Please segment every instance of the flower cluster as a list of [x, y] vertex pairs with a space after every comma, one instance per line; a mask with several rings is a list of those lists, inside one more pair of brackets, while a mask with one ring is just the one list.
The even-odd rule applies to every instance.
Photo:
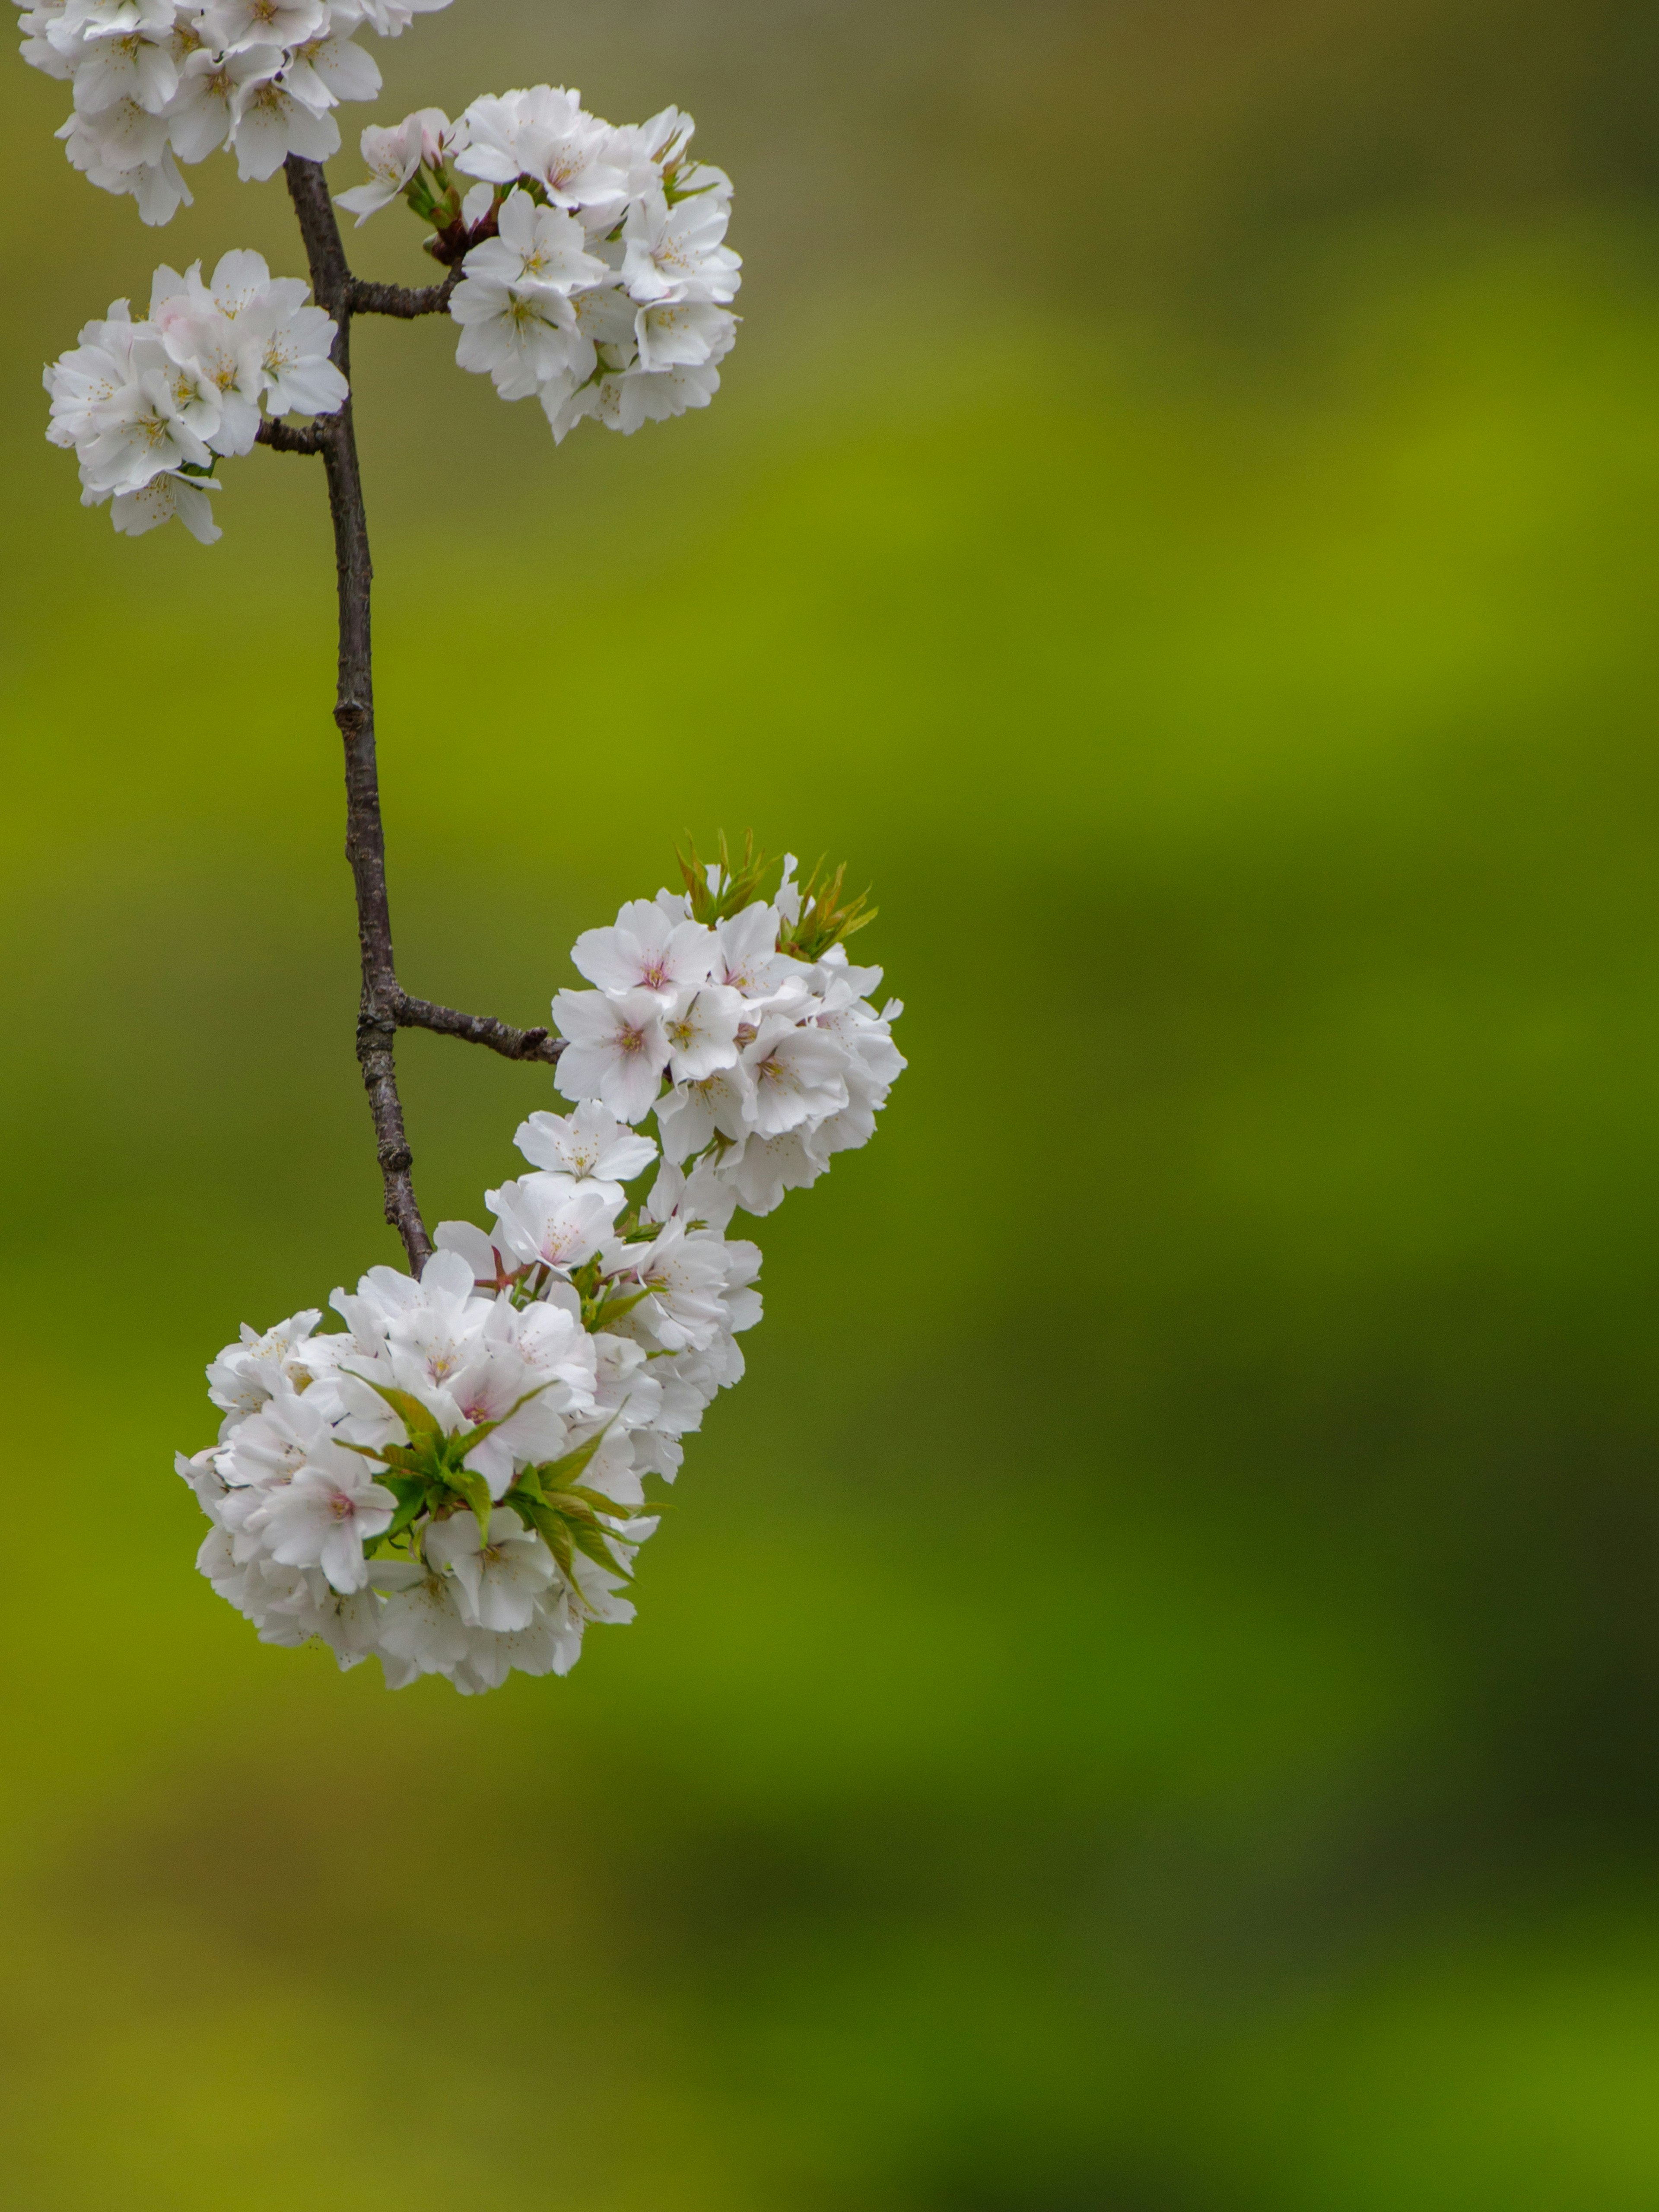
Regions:
[[256, 442], [263, 414], [334, 414], [349, 396], [346, 380], [330, 359], [337, 325], [309, 301], [309, 287], [299, 279], [273, 279], [261, 255], [243, 250], [223, 256], [208, 283], [197, 263], [182, 276], [165, 265], [155, 272], [148, 319], [135, 322], [125, 300], [82, 331], [78, 347], [46, 369], [44, 380], [52, 401], [50, 440], [77, 453], [86, 506], [110, 501], [116, 531], [138, 535], [176, 516], [204, 544], [218, 538], [209, 496], [218, 458], [246, 454]]
[[862, 899], [843, 902], [841, 876], [801, 888], [790, 858], [769, 903], [752, 898], [764, 863], [688, 869], [689, 890], [625, 906], [613, 927], [584, 933], [573, 951], [574, 964], [598, 988], [562, 991], [554, 1001], [554, 1020], [568, 1042], [558, 1065], [557, 1086], [568, 1100], [598, 1100], [626, 1123], [654, 1113], [669, 1168], [707, 1185], [706, 1206], [726, 1218], [736, 1204], [755, 1216], [773, 1212], [787, 1189], [811, 1185], [838, 1152], [865, 1145], [903, 1062], [890, 1038], [896, 1003], [877, 1013], [871, 1001], [882, 971], [850, 965], [843, 939], [872, 918]]
[[[725, 173], [691, 159], [692, 120], [672, 107], [642, 125], [617, 129], [586, 112], [575, 91], [545, 86], [477, 100], [454, 124], [439, 110], [422, 110], [391, 129], [369, 128], [362, 140], [371, 181], [340, 198], [361, 222], [401, 195], [454, 252], [467, 247], [451, 311], [462, 330], [457, 359], [464, 368], [490, 375], [503, 398], [539, 398], [557, 441], [588, 415], [623, 433], [708, 404], [720, 382], [719, 364], [734, 343], [740, 261], [724, 242], [733, 189]], [[464, 197], [457, 177], [479, 179]]]
[[[790, 862], [769, 901], [756, 896], [761, 868], [687, 867], [688, 891], [625, 906], [613, 927], [584, 934], [573, 957], [597, 989], [560, 993], [554, 1012], [567, 1038], [557, 1079], [574, 1113], [534, 1112], [515, 1137], [531, 1170], [486, 1194], [493, 1224], [443, 1224], [419, 1281], [380, 1267], [331, 1301], [344, 1330], [320, 1334], [315, 1310], [230, 1346], [208, 1370], [211, 1396], [225, 1415], [217, 1445], [178, 1464], [214, 1524], [198, 1557], [201, 1571], [273, 1644], [324, 1640], [345, 1668], [376, 1654], [392, 1688], [436, 1673], [468, 1694], [498, 1686], [511, 1671], [563, 1674], [576, 1661], [586, 1623], [632, 1618], [625, 1588], [662, 1507], [646, 1502], [646, 1478], [673, 1479], [708, 1405], [744, 1371], [738, 1335], [761, 1318], [757, 1248], [727, 1233], [736, 1208], [769, 1212], [787, 1188], [813, 1181], [836, 1152], [864, 1143], [903, 1062], [890, 1038], [898, 1006], [871, 1003], [881, 971], [850, 966], [842, 939], [871, 916], [833, 881], [799, 887]], [[635, 1127], [655, 1110], [662, 1146]]]
[[271, 177], [289, 153], [324, 161], [342, 143], [333, 110], [342, 101], [371, 100], [381, 88], [379, 67], [353, 36], [365, 26], [384, 37], [398, 36], [417, 15], [446, 7], [449, 0], [20, 0], [24, 58], [41, 70], [73, 85], [73, 114], [59, 132], [71, 163], [101, 188], [136, 197], [143, 221], [161, 225], [191, 199], [178, 164], [198, 162], [223, 145], [235, 152], [245, 180]]

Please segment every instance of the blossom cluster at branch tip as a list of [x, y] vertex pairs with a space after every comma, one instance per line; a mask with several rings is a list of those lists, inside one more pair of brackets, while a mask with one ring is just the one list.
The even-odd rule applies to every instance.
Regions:
[[48, 439], [77, 453], [85, 505], [111, 502], [116, 531], [137, 536], [176, 516], [204, 544], [221, 536], [210, 507], [217, 460], [248, 453], [257, 441], [262, 415], [333, 415], [349, 397], [346, 380], [330, 358], [337, 325], [309, 301], [309, 286], [300, 279], [273, 279], [261, 255], [240, 250], [223, 256], [208, 281], [198, 263], [182, 276], [165, 265], [155, 271], [148, 319], [135, 322], [125, 300], [82, 331], [78, 345], [44, 372], [52, 405]]
[[463, 368], [489, 375], [505, 399], [539, 398], [557, 441], [587, 416], [623, 433], [708, 404], [720, 383], [719, 365], [734, 343], [740, 260], [725, 243], [733, 187], [727, 175], [691, 158], [692, 119], [672, 107], [641, 125], [617, 129], [586, 112], [576, 92], [545, 85], [475, 100], [455, 122], [436, 109], [421, 110], [390, 129], [368, 128], [362, 140], [370, 181], [340, 196], [339, 204], [362, 222], [400, 196], [438, 231], [434, 245], [465, 258], [449, 311], [462, 328], [457, 357]]
[[[492, 1224], [443, 1224], [419, 1281], [382, 1267], [330, 1302], [343, 1329], [323, 1333], [314, 1310], [230, 1346], [207, 1370], [211, 1397], [224, 1416], [216, 1444], [177, 1464], [213, 1524], [198, 1558], [202, 1574], [274, 1644], [327, 1644], [346, 1668], [374, 1654], [393, 1689], [434, 1673], [469, 1695], [499, 1686], [511, 1672], [564, 1674], [575, 1662], [587, 1624], [629, 1620], [634, 1561], [663, 1510], [645, 1497], [648, 1476], [672, 1481], [708, 1406], [744, 1372], [738, 1336], [761, 1319], [758, 1248], [727, 1232], [738, 1207], [762, 1215], [824, 1171], [835, 1153], [865, 1143], [904, 1062], [890, 1037], [897, 1003], [875, 1009], [880, 969], [850, 965], [843, 939], [871, 916], [840, 898], [840, 878], [799, 886], [790, 860], [769, 899], [757, 896], [762, 863], [685, 865], [687, 891], [625, 905], [612, 927], [584, 933], [572, 957], [593, 989], [561, 991], [553, 1011], [568, 1040], [557, 1079], [573, 1113], [532, 1112], [514, 1139], [531, 1170], [485, 1194]], [[654, 1113], [661, 1143], [636, 1126]]]
[[26, 60], [73, 88], [73, 113], [59, 131], [71, 163], [106, 191], [135, 196], [143, 222], [161, 225], [191, 198], [179, 170], [226, 146], [236, 155], [245, 180], [271, 177], [290, 153], [320, 161], [338, 150], [342, 140], [333, 111], [341, 102], [372, 100], [380, 89], [380, 69], [354, 36], [365, 27], [384, 37], [398, 37], [416, 15], [445, 8], [450, 0], [18, 0]]

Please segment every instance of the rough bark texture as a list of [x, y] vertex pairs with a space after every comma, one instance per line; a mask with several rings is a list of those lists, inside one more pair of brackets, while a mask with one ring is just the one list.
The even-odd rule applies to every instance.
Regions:
[[[384, 835], [379, 794], [373, 694], [371, 603], [373, 571], [351, 400], [315, 425], [327, 477], [336, 544], [339, 623], [338, 677], [335, 718], [343, 740], [348, 801], [347, 856], [356, 888], [362, 970], [356, 1048], [374, 1120], [387, 1220], [399, 1231], [412, 1269], [418, 1273], [432, 1251], [412, 1182], [412, 1161], [397, 1085], [394, 1051], [398, 996], [386, 877]], [[287, 180], [307, 251], [314, 299], [338, 325], [332, 358], [349, 381], [353, 285], [321, 164], [289, 155], [286, 166]]]
[[522, 1030], [492, 1018], [472, 1016], [400, 994], [397, 1017], [401, 1026], [422, 1028], [476, 1043], [512, 1060], [556, 1064], [565, 1045], [545, 1027]]
[[266, 417], [262, 419], [256, 433], [256, 441], [276, 451], [314, 455], [323, 452], [323, 440], [320, 429], [315, 425], [294, 426], [283, 420]]
[[[343, 742], [348, 805], [347, 855], [356, 889], [362, 969], [356, 1050], [371, 1107], [388, 1221], [400, 1235], [412, 1270], [418, 1274], [433, 1250], [413, 1188], [412, 1162], [396, 1077], [395, 1040], [399, 1026], [423, 1027], [477, 1042], [514, 1060], [553, 1061], [561, 1048], [545, 1030], [519, 1030], [489, 1018], [467, 1016], [406, 997], [398, 981], [386, 884], [384, 833], [379, 791], [373, 687], [371, 617], [372, 562], [350, 398], [337, 413], [303, 428], [270, 421], [261, 426], [260, 441], [279, 451], [323, 455], [336, 541], [339, 617], [338, 681], [335, 718]], [[356, 311], [409, 318], [445, 311], [456, 276], [421, 290], [361, 283], [349, 268], [322, 166], [290, 155], [286, 164], [287, 180], [307, 251], [314, 299], [339, 326], [331, 358], [349, 381], [351, 319]]]
[[458, 266], [445, 280], [433, 286], [414, 289], [359, 279], [353, 281], [351, 296], [354, 313], [372, 313], [408, 320], [446, 312], [461, 273]]

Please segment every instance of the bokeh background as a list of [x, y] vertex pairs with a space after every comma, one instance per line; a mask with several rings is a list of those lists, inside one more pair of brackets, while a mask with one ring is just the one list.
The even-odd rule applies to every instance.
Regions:
[[[576, 1675], [472, 1702], [263, 1648], [190, 1571], [200, 1525], [170, 1459], [211, 1436], [200, 1368], [243, 1319], [268, 1323], [390, 1255], [351, 1054], [355, 959], [331, 723], [328, 524], [314, 471], [267, 454], [232, 469], [222, 545], [118, 541], [42, 438], [39, 365], [154, 266], [249, 243], [301, 266], [283, 193], [198, 169], [198, 207], [161, 235], [69, 173], [51, 142], [64, 92], [9, 63], [5, 471], [0, 1291], [9, 1354], [0, 1737], [0, 2196], [32, 2212], [1650, 2212], [1659, 2198], [1659, 18], [1634, 0], [460, 0], [384, 54], [386, 117], [544, 76], [623, 120], [679, 100], [737, 180], [747, 328], [713, 411], [624, 442], [587, 428], [556, 456], [538, 416], [454, 371], [442, 328], [363, 327], [357, 364], [380, 581], [384, 764], [403, 969], [411, 988], [527, 1022], [541, 1017], [574, 933], [665, 878], [677, 835], [743, 829], [872, 879], [911, 1066], [876, 1144], [764, 1224], [769, 1312], [644, 1563], [639, 1625], [594, 1635]], [[403, 1054], [428, 1213], [473, 1215], [548, 1078], [420, 1036]], [[416, 227], [395, 209], [361, 235], [361, 266], [416, 277]]]

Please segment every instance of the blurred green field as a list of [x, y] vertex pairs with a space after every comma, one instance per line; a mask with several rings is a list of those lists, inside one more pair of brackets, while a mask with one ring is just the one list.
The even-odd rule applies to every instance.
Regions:
[[[440, 329], [364, 331], [358, 371], [379, 573], [381, 727], [401, 963], [406, 982], [529, 1022], [580, 930], [664, 878], [687, 827], [847, 854], [912, 1061], [877, 1141], [760, 1234], [768, 1315], [643, 1563], [637, 1626], [596, 1634], [570, 1680], [476, 1701], [268, 1650], [193, 1576], [198, 1519], [170, 1472], [211, 1431], [200, 1368], [243, 1319], [264, 1323], [392, 1255], [350, 1053], [356, 971], [331, 722], [331, 578], [321, 487], [269, 454], [236, 465], [210, 552], [76, 507], [71, 462], [41, 442], [38, 364], [160, 259], [253, 243], [297, 266], [276, 191], [198, 172], [201, 204], [173, 231], [76, 180], [14, 242], [13, 317], [1, 337], [5, 534], [0, 1299], [19, 1359], [0, 1613], [0, 2203], [20, 2212], [1646, 2212], [1659, 2200], [1659, 233], [1641, 179], [1558, 163], [1547, 192], [1492, 156], [1488, 204], [1400, 152], [1368, 198], [1309, 124], [1299, 202], [1285, 213], [1284, 116], [1348, 82], [1415, 131], [1464, 82], [1370, 10], [1285, 7], [1235, 82], [1212, 11], [1110, 80], [1107, 231], [1169, 176], [1116, 301], [950, 235], [906, 270], [890, 216], [932, 222], [961, 119], [1048, 93], [1086, 164], [1087, 64], [1104, 20], [829, 8], [549, 10], [571, 55], [542, 57], [539, 11], [470, 0], [395, 48], [386, 110], [550, 72], [619, 118], [683, 93], [738, 174], [750, 327], [710, 414], [627, 441], [585, 431], [556, 456], [533, 411], [460, 377]], [[428, 1217], [468, 1215], [546, 1077], [420, 1036], [403, 1048]], [[62, 100], [16, 64], [0, 84], [46, 191]], [[1560, 49], [1585, 90], [1632, 12], [1600, 6]], [[365, 268], [417, 265], [395, 215], [362, 234]]]

